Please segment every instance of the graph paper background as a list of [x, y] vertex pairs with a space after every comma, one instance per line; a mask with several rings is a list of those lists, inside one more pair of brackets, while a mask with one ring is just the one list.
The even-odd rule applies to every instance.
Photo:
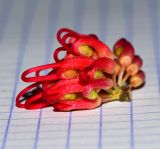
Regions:
[[[160, 0], [0, 0], [0, 145], [1, 149], [69, 149], [160, 149], [160, 82], [160, 39], [159, 35], [160, 13]], [[28, 111], [23, 109], [18, 109], [15, 105], [15, 98], [18, 92], [27, 85], [20, 80], [20, 75], [24, 70], [34, 66], [48, 63], [52, 61], [52, 54], [54, 49], [60, 45], [56, 40], [56, 31], [62, 27], [68, 27], [83, 33], [95, 33], [105, 42], [111, 47], [118, 38], [125, 37], [132, 42], [136, 50], [136, 53], [142, 56], [144, 60], [144, 64], [143, 69], [146, 73], [146, 84], [143, 89], [133, 92], [133, 101], [130, 103], [123, 103], [117, 102], [106, 104], [99, 108], [88, 111], [78, 111], [70, 113], [66, 112], [53, 112], [51, 107], [41, 110]]]

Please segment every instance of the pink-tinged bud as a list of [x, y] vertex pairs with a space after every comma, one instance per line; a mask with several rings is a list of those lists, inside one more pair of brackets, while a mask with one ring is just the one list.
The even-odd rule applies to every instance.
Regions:
[[121, 53], [122, 52], [127, 41], [126, 39], [122, 38], [118, 40], [115, 44], [113, 48], [114, 54], [118, 57]]
[[134, 88], [136, 88], [143, 84], [145, 80], [145, 73], [143, 71], [139, 71], [138, 73], [130, 78], [130, 85]]
[[132, 62], [127, 68], [126, 70], [128, 74], [130, 74], [132, 76], [136, 74], [140, 69], [141, 68], [143, 63], [142, 59], [138, 56], [136, 56], [138, 55], [134, 56], [134, 58]]
[[128, 64], [131, 64], [134, 57], [134, 49], [132, 45], [128, 42], [127, 42], [124, 48], [119, 57], [119, 63], [122, 65], [120, 66], [126, 67], [130, 65]]

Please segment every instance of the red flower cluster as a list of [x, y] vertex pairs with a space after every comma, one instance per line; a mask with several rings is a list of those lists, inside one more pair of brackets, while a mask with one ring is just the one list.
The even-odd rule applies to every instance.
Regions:
[[[98, 39], [97, 35], [91, 34], [87, 35], [81, 34], [66, 28], [61, 28], [57, 34], [57, 38], [62, 47], [60, 47], [55, 50], [53, 55], [55, 62], [50, 64], [34, 67], [27, 70], [23, 72], [21, 79], [26, 82], [33, 82], [33, 84], [27, 87], [21, 91], [18, 95], [16, 99], [16, 103], [17, 107], [29, 109], [37, 109], [47, 107], [52, 105], [55, 111], [66, 111], [87, 109], [91, 109], [95, 108], [99, 106], [103, 103], [115, 100], [124, 101], [130, 101], [130, 92], [132, 88], [136, 88], [143, 84], [145, 77], [144, 72], [140, 71], [142, 64], [142, 59], [138, 56], [134, 55], [134, 50], [132, 45], [128, 41], [124, 39], [120, 39], [114, 46], [114, 54], [112, 52], [108, 46]], [[61, 51], [66, 51], [66, 54], [63, 59], [60, 60], [58, 56]], [[47, 70], [49, 73], [45, 74]], [[113, 55], [115, 54], [117, 58]]]

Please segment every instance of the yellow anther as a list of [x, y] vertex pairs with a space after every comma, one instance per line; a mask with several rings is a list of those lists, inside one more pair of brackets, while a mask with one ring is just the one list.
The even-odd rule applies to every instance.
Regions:
[[102, 71], [98, 70], [96, 70], [94, 74], [94, 79], [99, 79], [103, 78], [104, 75]]
[[64, 97], [65, 100], [75, 100], [76, 98], [76, 93], [71, 93], [69, 94], [65, 94]]
[[93, 90], [90, 92], [89, 93], [87, 98], [89, 99], [93, 99], [93, 100], [97, 98], [98, 97], [98, 93], [94, 90]]
[[78, 75], [78, 74], [77, 70], [73, 70], [75, 69], [71, 70], [73, 69], [69, 70], [68, 70], [63, 73], [63, 76], [68, 79], [72, 79], [77, 77]]
[[123, 47], [120, 47], [115, 50], [114, 51], [115, 55], [118, 57], [121, 53], [123, 51]]
[[83, 45], [78, 48], [80, 53], [85, 56], [89, 57], [93, 55], [93, 51], [92, 48], [86, 45]]

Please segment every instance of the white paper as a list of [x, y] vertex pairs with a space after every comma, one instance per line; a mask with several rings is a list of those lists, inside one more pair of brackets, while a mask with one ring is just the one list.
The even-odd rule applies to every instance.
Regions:
[[[160, 1], [156, 0], [149, 1], [143, 0], [135, 0], [133, 1], [123, 0], [35, 0], [1, 0], [0, 3], [0, 145], [1, 149], [69, 149], [160, 149], [160, 86], [160, 68], [159, 64], [160, 54], [160, 27], [159, 29], [160, 18], [159, 11]], [[132, 42], [136, 50], [136, 54], [141, 55], [144, 61], [143, 69], [146, 74], [146, 84], [141, 90], [134, 91], [132, 95], [133, 99], [132, 103], [124, 102], [114, 102], [105, 104], [100, 108], [86, 111], [66, 112], [53, 112], [52, 107], [39, 110], [30, 110], [20, 109], [15, 106], [15, 98], [19, 91], [28, 85], [20, 80], [20, 74], [25, 70], [31, 67], [48, 63], [52, 60], [52, 56], [53, 50], [59, 46], [56, 37], [56, 31], [62, 27], [68, 27], [84, 33], [95, 33], [112, 48], [115, 41], [124, 36]]]

